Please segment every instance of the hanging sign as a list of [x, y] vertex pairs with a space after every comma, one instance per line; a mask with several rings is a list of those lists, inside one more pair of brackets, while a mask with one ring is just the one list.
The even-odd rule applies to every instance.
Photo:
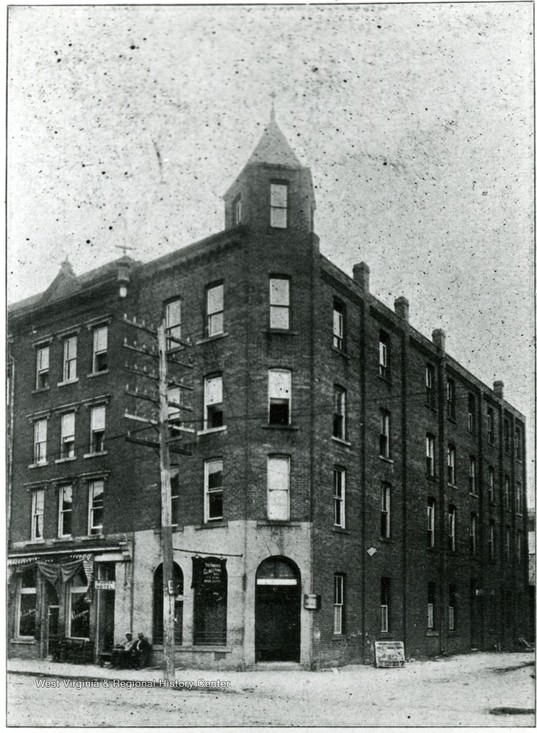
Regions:
[[226, 568], [226, 560], [214, 557], [208, 557], [204, 558], [193, 558], [193, 586], [199, 588], [215, 589], [226, 586], [227, 579]]
[[376, 667], [388, 668], [403, 667], [405, 663], [404, 643], [399, 641], [375, 641], [375, 663]]

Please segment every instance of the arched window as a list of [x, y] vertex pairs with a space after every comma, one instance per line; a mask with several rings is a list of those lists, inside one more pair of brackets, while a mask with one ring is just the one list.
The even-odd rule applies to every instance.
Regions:
[[[155, 571], [154, 575], [153, 592], [153, 644], [163, 644], [164, 635], [163, 622], [163, 567], [161, 563]], [[173, 565], [175, 592], [174, 601], [174, 630], [175, 644], [182, 644], [183, 608], [183, 574], [181, 569], [175, 562]]]

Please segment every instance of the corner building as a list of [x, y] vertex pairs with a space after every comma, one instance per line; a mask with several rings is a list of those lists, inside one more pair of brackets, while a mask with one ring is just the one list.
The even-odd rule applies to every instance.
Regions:
[[77, 278], [67, 261], [47, 291], [10, 308], [10, 452], [9, 540], [10, 598], [9, 654], [39, 657], [50, 655], [61, 636], [84, 640], [94, 660], [128, 629], [144, 631], [152, 641], [155, 664], [162, 658], [159, 455], [138, 441], [152, 437], [151, 426], [123, 416], [154, 417], [155, 365], [141, 353], [152, 341], [127, 325], [122, 315], [156, 325], [164, 319], [170, 336], [192, 344], [173, 354], [176, 385], [170, 385], [170, 401], [191, 408], [180, 412], [182, 431], [172, 461], [172, 510], [174, 527], [176, 663], [188, 666], [246, 668], [258, 663], [289, 662], [311, 668], [372, 660], [375, 640], [403, 640], [409, 656], [509, 647], [528, 631], [525, 418], [504, 399], [502, 382], [490, 389], [447, 354], [441, 329], [426, 338], [410, 325], [408, 300], [397, 298], [393, 311], [370, 294], [368, 265], [357, 263], [350, 278], [321, 254], [314, 230], [314, 195], [310, 171], [299, 162], [272, 116], [253, 154], [225, 196], [225, 230], [147, 264], [126, 256]]

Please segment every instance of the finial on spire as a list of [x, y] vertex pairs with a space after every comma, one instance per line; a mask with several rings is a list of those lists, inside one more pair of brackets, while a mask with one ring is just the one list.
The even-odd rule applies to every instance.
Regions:
[[275, 122], [275, 104], [274, 99], [275, 101], [276, 95], [274, 91], [269, 94], [272, 100], [271, 107], [270, 120], [271, 122]]

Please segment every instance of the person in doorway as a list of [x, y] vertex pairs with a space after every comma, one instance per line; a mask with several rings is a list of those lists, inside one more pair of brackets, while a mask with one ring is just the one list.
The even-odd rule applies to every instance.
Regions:
[[144, 668], [148, 662], [151, 649], [151, 645], [142, 632], [138, 632], [138, 638], [131, 652], [131, 656], [132, 666], [139, 669]]
[[111, 660], [111, 667], [126, 668], [131, 657], [132, 652], [136, 642], [133, 638], [132, 632], [128, 632], [125, 634], [126, 640], [124, 643], [115, 645], [112, 651]]

